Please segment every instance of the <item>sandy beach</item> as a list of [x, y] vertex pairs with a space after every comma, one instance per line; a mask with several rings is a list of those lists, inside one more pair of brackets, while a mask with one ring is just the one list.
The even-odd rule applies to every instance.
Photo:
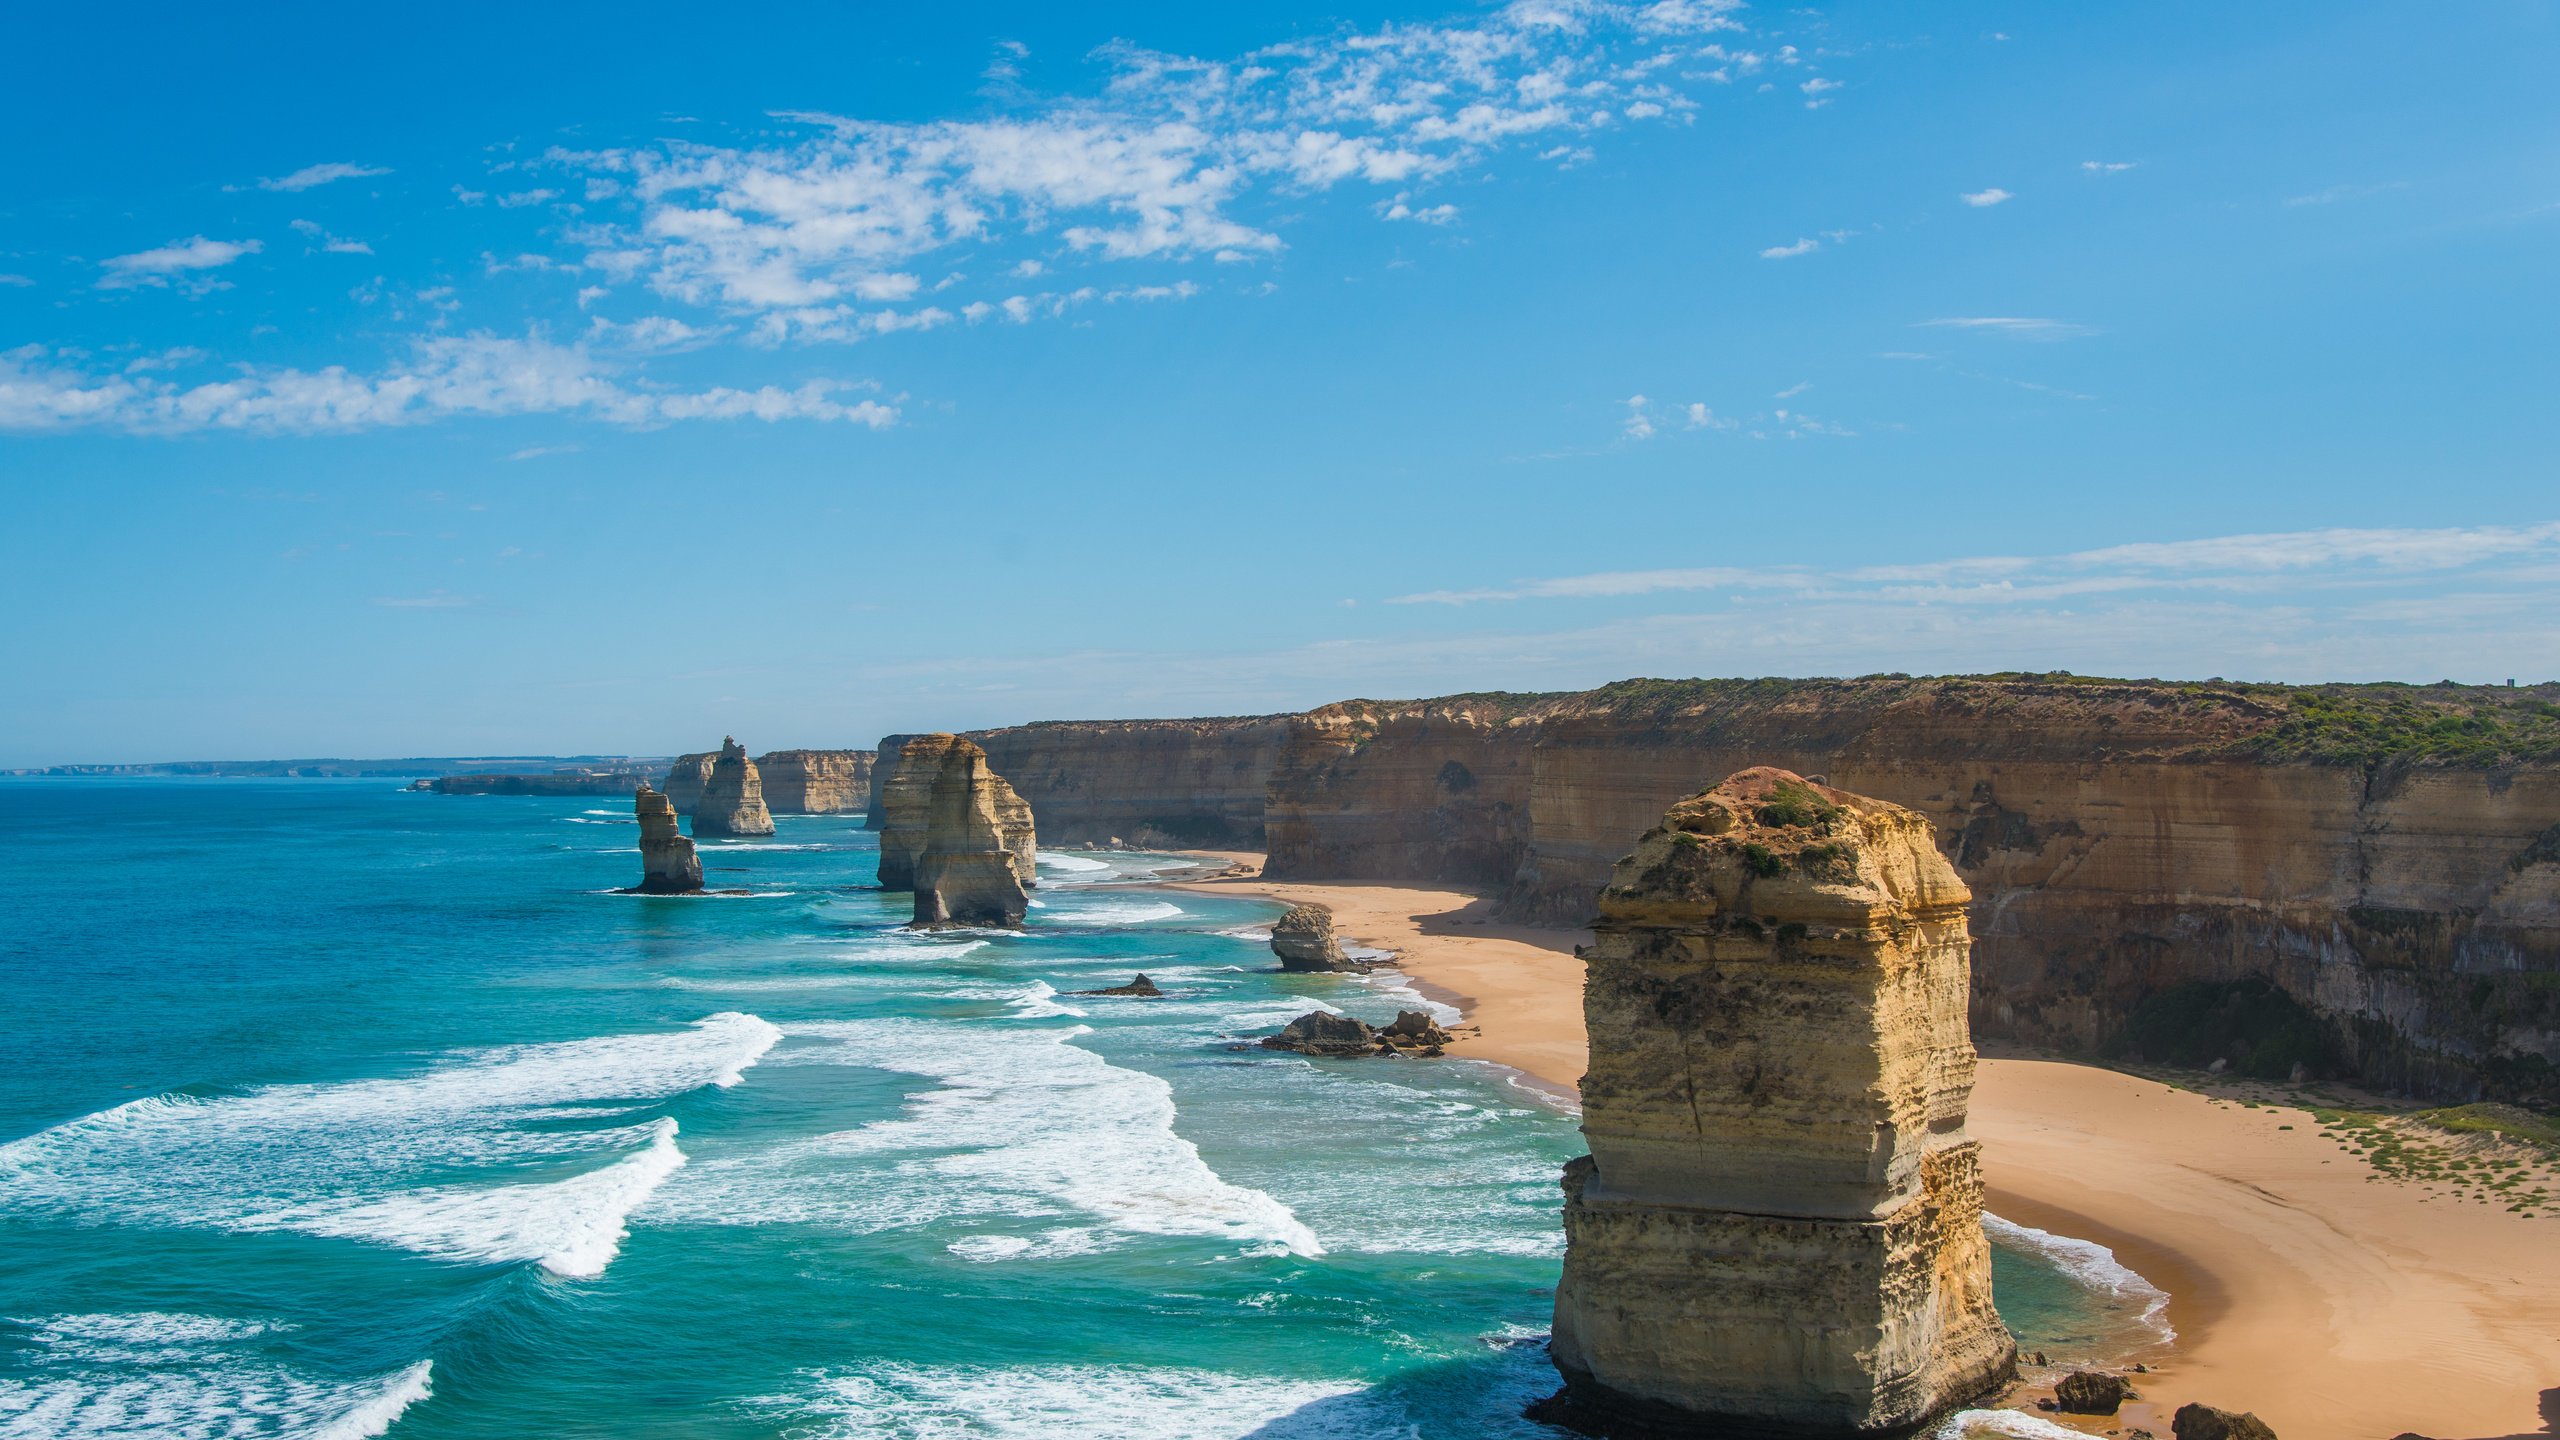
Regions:
[[[2016, 1223], [2101, 1243], [2172, 1297], [2166, 1316], [2178, 1335], [2135, 1381], [2144, 1398], [2110, 1420], [2078, 1422], [2090, 1434], [2169, 1433], [2169, 1413], [2190, 1399], [2257, 1413], [2288, 1440], [2385, 1440], [2408, 1433], [2446, 1440], [2560, 1435], [2560, 1216], [2519, 1217], [2496, 1202], [2458, 1199], [2447, 1184], [2382, 1177], [2298, 1106], [2254, 1101], [2235, 1088], [2220, 1097], [2114, 1071], [2044, 1059], [1985, 1058], [1974, 1099], [1971, 1128], [1982, 1141], [1992, 1210]], [[1496, 924], [1484, 899], [1459, 891], [1366, 884], [1275, 884], [1259, 879], [1260, 855], [1219, 853], [1250, 872], [1184, 887], [1329, 905], [1345, 941], [1392, 951], [1416, 988], [1465, 1010], [1470, 1027], [1453, 1052], [1510, 1066], [1566, 1095], [1578, 1084], [1587, 1059], [1574, 948], [1589, 932]]]

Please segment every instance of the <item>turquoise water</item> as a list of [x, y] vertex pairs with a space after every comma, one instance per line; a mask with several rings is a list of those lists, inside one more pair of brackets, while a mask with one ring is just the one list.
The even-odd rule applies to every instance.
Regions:
[[[627, 809], [585, 800], [417, 795], [374, 781], [0, 781], [0, 963], [9, 1009], [0, 1103], [0, 1436], [745, 1436], [1454, 1437], [1550, 1434], [1516, 1417], [1553, 1379], [1539, 1348], [1559, 1259], [1556, 1171], [1580, 1146], [1571, 1117], [1472, 1062], [1320, 1062], [1236, 1047], [1321, 1001], [1377, 1021], [1419, 1001], [1395, 979], [1282, 976], [1258, 931], [1277, 906], [1100, 884], [1168, 859], [1051, 855], [1027, 934], [904, 934], [905, 898], [868, 890], [877, 848], [850, 818], [783, 818], [772, 841], [705, 845], [708, 878], [747, 896], [655, 899], [608, 893], [638, 877]], [[2088, 1329], [2113, 1299], [2027, 1248], [2002, 1252], [2000, 1294], [2022, 1331]], [[1078, 996], [1142, 969], [1171, 993], [1153, 1003]]]

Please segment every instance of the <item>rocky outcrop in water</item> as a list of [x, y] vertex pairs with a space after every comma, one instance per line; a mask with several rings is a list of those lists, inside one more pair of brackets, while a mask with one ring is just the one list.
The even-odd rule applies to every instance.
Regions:
[[775, 827], [765, 802], [758, 768], [734, 738], [724, 738], [692, 813], [694, 836], [773, 836]]
[[1750, 769], [1671, 809], [1614, 869], [1585, 958], [1590, 1070], [1581, 1088], [1590, 1154], [1566, 1167], [1566, 1253], [1550, 1351], [1567, 1384], [1546, 1417], [1591, 1431], [1842, 1437], [1902, 1434], [2014, 1375], [2015, 1345], [1993, 1308], [1976, 1145], [1964, 1130], [1975, 1060], [1966, 1025], [1968, 895], [1919, 814], [1770, 769]]
[[1373, 1027], [1355, 1017], [1316, 1010], [1293, 1020], [1279, 1034], [1262, 1039], [1260, 1047], [1322, 1057], [1391, 1056], [1427, 1058], [1439, 1057], [1452, 1038], [1426, 1012], [1401, 1011], [1396, 1021], [1385, 1027]]
[[[946, 732], [900, 739], [894, 764], [884, 759], [873, 773], [887, 777], [881, 786], [879, 885], [888, 890], [915, 890], [918, 866], [926, 847], [933, 816], [933, 797], [951, 767], [974, 765], [985, 784], [987, 802], [1018, 882], [1024, 889], [1035, 887], [1037, 838], [1031, 805], [989, 766], [985, 752], [973, 742]], [[883, 757], [891, 753], [886, 747], [898, 736], [884, 739]]]
[[766, 804], [771, 813], [819, 815], [861, 813], [867, 810], [875, 753], [867, 750], [826, 750], [790, 749], [769, 752], [753, 760], [762, 781]]
[[651, 788], [644, 780], [634, 794], [634, 809], [640, 832], [639, 847], [645, 872], [637, 891], [649, 894], [680, 894], [700, 892], [704, 887], [704, 874], [693, 842], [682, 834], [677, 811], [666, 794]]
[[1128, 985], [1086, 991], [1072, 992], [1078, 995], [1131, 998], [1163, 998], [1164, 992], [1144, 973], [1140, 971]]
[[2190, 1403], [2179, 1408], [2172, 1420], [2174, 1440], [2277, 1440], [2276, 1433], [2253, 1413], [2228, 1411], [2197, 1403]]
[[2133, 1392], [2123, 1377], [2098, 1371], [2076, 1371], [2060, 1379], [2055, 1388], [2055, 1399], [2058, 1410], [2066, 1413], [2114, 1416]]
[[1285, 970], [1304, 972], [1350, 971], [1360, 968], [1345, 955], [1336, 936], [1332, 914], [1326, 906], [1303, 902], [1292, 906], [1272, 927], [1270, 946]]

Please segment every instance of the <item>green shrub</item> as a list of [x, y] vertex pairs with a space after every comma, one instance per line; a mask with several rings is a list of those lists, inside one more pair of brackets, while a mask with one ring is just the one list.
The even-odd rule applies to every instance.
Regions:
[[1854, 881], [1857, 875], [1854, 850], [1843, 844], [1827, 842], [1805, 847], [1796, 858], [1799, 867], [1818, 881], [1846, 884]]
[[1827, 826], [1842, 813], [1839, 806], [1826, 800], [1807, 786], [1792, 782], [1780, 782], [1769, 799], [1758, 810], [1757, 817], [1762, 824], [1774, 827], [1792, 827]]
[[1739, 853], [1747, 870], [1753, 875], [1760, 878], [1773, 878], [1785, 870], [1785, 862], [1766, 846], [1755, 842], [1746, 842], [1739, 846]]

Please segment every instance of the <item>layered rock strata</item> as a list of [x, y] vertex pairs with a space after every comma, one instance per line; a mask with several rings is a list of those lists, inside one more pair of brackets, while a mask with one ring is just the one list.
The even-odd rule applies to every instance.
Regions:
[[663, 790], [680, 816], [690, 817], [697, 807], [718, 755], [717, 751], [678, 755], [672, 762]]
[[1969, 896], [1919, 813], [1758, 767], [1673, 807], [1614, 868], [1585, 958], [1591, 1067], [1581, 1089], [1590, 1154], [1566, 1167], [1566, 1255], [1550, 1350], [1567, 1383], [1550, 1416], [1594, 1433], [1830, 1437], [1903, 1435], [2015, 1374], [2015, 1345], [1993, 1308], [1976, 1145], [1964, 1130], [1975, 1059], [1966, 1024]]
[[1309, 903], [1294, 904], [1272, 927], [1270, 944], [1283, 970], [1303, 972], [1351, 971], [1361, 968], [1346, 956], [1338, 941], [1331, 912], [1326, 906]]
[[694, 836], [771, 836], [776, 830], [765, 802], [758, 768], [734, 738], [725, 737], [722, 749], [718, 752], [692, 814]]
[[[955, 741], [930, 768], [921, 763], [915, 747], [922, 741], [912, 743], [903, 764], [907, 784], [930, 777], [922, 842], [913, 865], [914, 927], [1020, 927], [1027, 912], [1028, 900], [1023, 872], [1028, 863], [1017, 853], [1016, 836], [1008, 830], [1007, 790], [986, 764], [983, 752], [967, 741]], [[1017, 822], [1027, 829], [1030, 817], [1024, 807]]]
[[867, 750], [826, 750], [790, 749], [770, 752], [753, 759], [763, 785], [765, 800], [770, 813], [820, 815], [864, 813], [868, 808], [875, 753]]
[[1018, 884], [1025, 889], [1036, 886], [1037, 835], [1031, 805], [989, 766], [985, 752], [973, 742], [950, 733], [905, 737], [897, 747], [895, 763], [887, 761], [889, 737], [874, 775], [886, 774], [877, 811], [881, 822], [879, 885], [888, 890], [916, 890], [919, 864], [927, 846], [934, 814], [933, 799], [952, 767], [973, 767], [984, 782], [987, 802]]
[[703, 870], [692, 841], [682, 834], [677, 811], [666, 794], [653, 789], [644, 780], [634, 794], [634, 809], [640, 832], [639, 845], [645, 873], [637, 890], [650, 894], [682, 894], [702, 891], [704, 882]]

